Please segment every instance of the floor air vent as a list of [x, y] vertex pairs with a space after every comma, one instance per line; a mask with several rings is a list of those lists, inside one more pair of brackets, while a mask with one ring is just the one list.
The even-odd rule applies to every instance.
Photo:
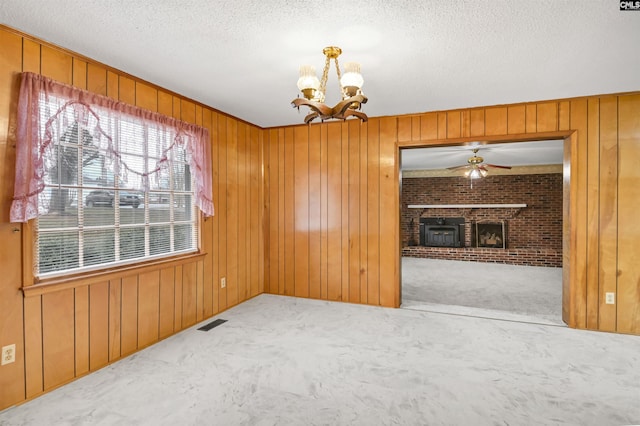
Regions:
[[226, 322], [227, 322], [227, 320], [221, 319], [217, 319], [197, 329], [203, 331], [208, 331]]

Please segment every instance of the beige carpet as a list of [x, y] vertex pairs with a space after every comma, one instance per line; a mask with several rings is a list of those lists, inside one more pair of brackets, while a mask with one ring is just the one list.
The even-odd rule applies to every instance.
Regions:
[[488, 263], [403, 257], [402, 262], [402, 307], [417, 310], [553, 325], [564, 325], [561, 318], [562, 282], [562, 268], [522, 266]]
[[578, 330], [568, 328], [495, 320], [268, 295], [261, 295], [219, 315], [229, 321], [205, 333], [194, 327], [32, 401], [0, 413], [1, 426], [99, 425], [184, 426], [197, 425], [246, 426], [303, 425], [426, 425], [521, 426], [538, 425], [615, 426], [640, 424], [640, 337]]

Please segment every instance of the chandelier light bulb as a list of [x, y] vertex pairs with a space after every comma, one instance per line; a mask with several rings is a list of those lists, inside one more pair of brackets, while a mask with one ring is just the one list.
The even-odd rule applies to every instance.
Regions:
[[303, 94], [306, 99], [312, 99], [315, 95], [320, 86], [320, 82], [317, 76], [315, 71], [315, 67], [308, 65], [304, 65], [300, 67], [300, 76], [296, 85]]
[[364, 80], [361, 74], [360, 68], [361, 68], [360, 64], [355, 62], [347, 62], [344, 67], [344, 72], [341, 78], [341, 83], [343, 87], [355, 87], [360, 90], [363, 86]]

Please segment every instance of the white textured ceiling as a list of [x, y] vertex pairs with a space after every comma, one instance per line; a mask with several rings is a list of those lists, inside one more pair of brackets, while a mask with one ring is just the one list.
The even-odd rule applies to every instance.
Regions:
[[[322, 48], [334, 44], [344, 49], [340, 61], [360, 61], [365, 80], [364, 91], [370, 100], [363, 108], [370, 117], [638, 90], [640, 12], [622, 12], [618, 0], [327, 0], [323, 1], [287, 0], [249, 1], [175, 0], [1, 0], [0, 19], [1, 23], [77, 52], [262, 127], [299, 124], [305, 115], [290, 108], [290, 101], [297, 96], [298, 66], [305, 63], [323, 67]], [[337, 87], [328, 86], [327, 103], [337, 102]], [[336, 80], [333, 69], [329, 83]]]
[[468, 164], [467, 160], [474, 155], [473, 148], [479, 148], [477, 155], [484, 158], [484, 163], [507, 166], [555, 165], [563, 163], [563, 140], [558, 140], [490, 144], [483, 144], [479, 142], [470, 143], [462, 146], [455, 146], [407, 149], [401, 151], [401, 164], [402, 170], [438, 170]]

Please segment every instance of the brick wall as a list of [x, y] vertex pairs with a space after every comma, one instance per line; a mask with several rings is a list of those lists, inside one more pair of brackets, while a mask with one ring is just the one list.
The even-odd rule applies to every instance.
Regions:
[[[497, 175], [474, 181], [473, 190], [468, 179], [460, 177], [402, 178], [402, 231], [403, 255], [407, 256], [491, 262], [524, 265], [562, 267], [562, 174]], [[419, 241], [419, 217], [465, 217], [465, 248], [416, 247]], [[477, 221], [506, 222], [506, 249], [475, 248], [474, 227]], [[429, 209], [407, 209], [409, 204], [527, 204], [527, 208]]]

